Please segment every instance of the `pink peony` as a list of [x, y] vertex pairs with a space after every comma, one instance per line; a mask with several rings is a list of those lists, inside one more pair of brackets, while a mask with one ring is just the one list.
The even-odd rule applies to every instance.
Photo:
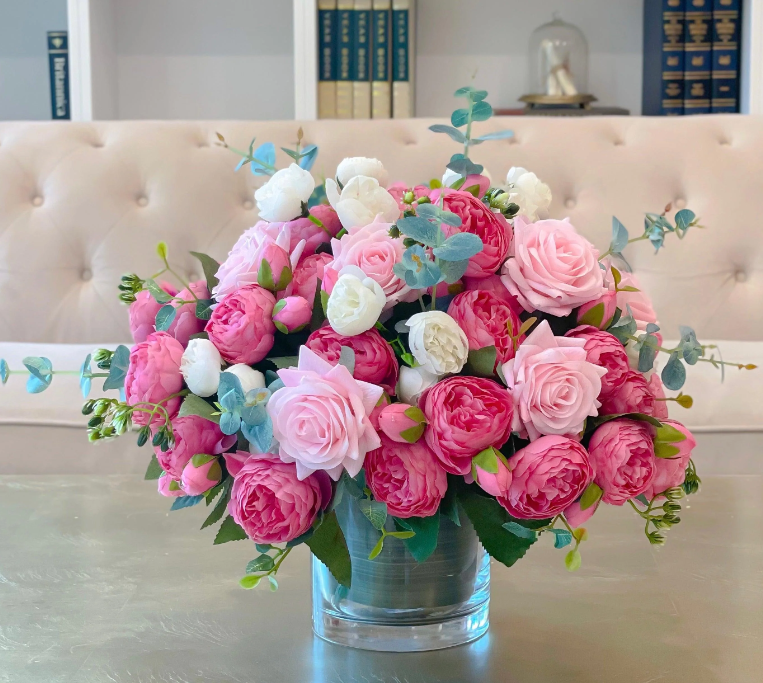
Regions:
[[425, 392], [420, 402], [428, 422], [425, 437], [427, 443], [440, 460], [445, 470], [453, 474], [466, 474], [471, 470], [471, 458], [489, 446], [501, 447], [510, 436], [513, 410], [510, 394], [497, 383], [489, 379], [475, 377], [455, 376], [439, 382]]
[[648, 383], [648, 389], [650, 393], [654, 398], [653, 410], [651, 414], [657, 419], [664, 420], [668, 418], [669, 414], [663, 384], [658, 374], [654, 371]]
[[667, 420], [663, 422], [677, 429], [687, 437], [684, 441], [669, 444], [678, 449], [678, 453], [668, 458], [655, 458], [655, 470], [654, 477], [643, 493], [649, 500], [671, 488], [681, 486], [685, 479], [685, 472], [693, 451], [696, 446], [696, 441], [691, 432], [682, 424], [673, 420]]
[[398, 377], [399, 368], [397, 359], [391, 347], [375, 328], [351, 337], [345, 337], [337, 333], [329, 325], [312, 332], [304, 344], [319, 356], [333, 365], [339, 362], [342, 346], [347, 346], [355, 352], [355, 366], [354, 377], [358, 380], [381, 386], [389, 395], [394, 395]]
[[261, 456], [251, 456], [244, 452], [238, 452], [243, 462], [235, 474], [228, 509], [235, 522], [239, 524], [254, 542], [266, 544], [288, 542], [300, 536], [309, 530], [320, 511], [330, 503], [332, 492], [330, 480], [323, 471], [299, 480], [295, 465], [282, 462], [275, 457]]
[[421, 441], [412, 444], [396, 442], [382, 435], [381, 446], [367, 454], [365, 467], [366, 481], [376, 500], [386, 503], [389, 514], [402, 518], [431, 516], [438, 510], [439, 505], [447, 490], [447, 475], [430, 449]]
[[573, 435], [582, 431], [586, 417], [597, 415], [600, 404], [597, 399], [601, 391], [601, 378], [608, 371], [588, 361], [584, 340], [554, 336], [548, 323], [544, 319], [520, 346], [514, 358], [503, 365], [503, 373], [509, 390], [513, 397], [515, 408], [513, 430], [534, 440], [543, 435]]
[[[168, 398], [182, 390], [183, 379], [180, 369], [180, 364], [184, 349], [180, 343], [166, 332], [156, 332], [149, 335], [146, 340], [134, 346], [131, 350], [129, 364], [124, 383], [125, 399], [128, 404], [134, 406], [145, 403], [161, 404], [171, 419], [177, 414], [182, 398], [178, 396]], [[132, 419], [134, 424], [141, 426], [149, 424], [163, 424], [165, 420], [165, 412], [158, 410], [152, 414], [143, 410], [135, 410]], [[142, 409], [152, 410], [151, 406], [143, 405]]]
[[338, 480], [343, 470], [355, 477], [362, 467], [366, 452], [379, 447], [381, 441], [368, 418], [383, 393], [382, 388], [353, 378], [343, 365], [333, 366], [304, 345], [300, 348], [298, 368], [279, 369], [278, 374], [285, 386], [274, 393], [266, 406], [273, 423], [274, 438], [280, 443], [279, 453], [282, 460], [287, 463], [296, 462], [297, 476], [302, 480], [317, 470], [326, 470], [334, 480]]
[[318, 280], [324, 280], [324, 270], [326, 265], [332, 263], [333, 258], [330, 254], [321, 253], [308, 256], [300, 262], [294, 270], [292, 281], [283, 292], [283, 296], [301, 296], [312, 304], [315, 300], [316, 289]]
[[[144, 290], [136, 293], [136, 300], [130, 304], [128, 311], [130, 331], [135, 343], [144, 342], [148, 336], [155, 331], [155, 318], [159, 310], [164, 304], [157, 302], [148, 290]], [[166, 282], [159, 282], [160, 287], [172, 297], [178, 292], [172, 285]]]
[[467, 232], [478, 235], [483, 243], [483, 250], [471, 258], [465, 274], [467, 277], [486, 278], [496, 273], [508, 254], [512, 238], [512, 229], [502, 215], [495, 213], [482, 202], [468, 192], [448, 190], [434, 190], [430, 195], [433, 203], [437, 203], [442, 193], [444, 209], [456, 214], [463, 220], [459, 228], [445, 228], [449, 235], [458, 232]]
[[288, 296], [278, 301], [275, 305], [272, 318], [277, 329], [284, 333], [289, 333], [301, 330], [310, 322], [312, 314], [312, 303], [300, 296]]
[[587, 360], [595, 365], [603, 367], [608, 371], [601, 379], [601, 388], [602, 394], [606, 394], [619, 387], [624, 383], [626, 376], [629, 371], [629, 364], [628, 357], [622, 344], [618, 339], [608, 332], [601, 331], [594, 327], [583, 325], [566, 332], [565, 337], [580, 339], [584, 340]]
[[475, 290], [458, 294], [452, 301], [447, 312], [458, 324], [466, 334], [471, 351], [495, 345], [497, 353], [496, 363], [503, 363], [514, 357], [514, 346], [509, 331], [516, 335], [522, 323], [510, 306], [499, 299], [488, 291]]
[[605, 415], [616, 415], [630, 413], [641, 413], [654, 416], [655, 410], [655, 397], [650, 391], [644, 375], [634, 370], [629, 370], [625, 375], [623, 383], [618, 387], [602, 397], [602, 404], [598, 414]]
[[410, 443], [410, 439], [405, 438], [402, 433], [420, 426], [422, 423], [404, 414], [414, 406], [404, 403], [392, 403], [387, 405], [383, 406], [376, 417], [378, 426], [376, 428], [392, 441], [399, 443]]
[[525, 216], [517, 216], [514, 223], [514, 238], [513, 257], [506, 262], [502, 271], [502, 280], [507, 288], [527, 311], [539, 310], [557, 316], [568, 316], [574, 308], [601, 297], [606, 291], [603, 282], [603, 272], [598, 263], [599, 253], [592, 244], [576, 232], [569, 220], [541, 220], [530, 224]]
[[602, 502], [613, 505], [623, 505], [626, 501], [643, 493], [652, 482], [655, 472], [655, 458], [651, 427], [647, 423], [621, 418], [606, 422], [597, 428], [592, 436], [588, 446], [590, 460], [595, 472], [595, 482], [603, 491]]
[[485, 278], [480, 278], [464, 277], [462, 281], [465, 291], [481, 290], [487, 291], [509, 305], [516, 315], [519, 316], [525, 312], [523, 308], [516, 299], [506, 288], [499, 275], [492, 275]]
[[601, 501], [601, 499], [589, 507], [583, 510], [581, 506], [580, 499], [579, 501], [574, 502], [564, 510], [564, 516], [571, 527], [576, 528], [587, 522], [591, 518], [598, 508]]
[[154, 449], [157, 459], [163, 470], [176, 479], [180, 479], [184, 468], [194, 455], [198, 454], [217, 455], [229, 449], [236, 443], [237, 437], [224, 435], [217, 424], [198, 416], [190, 415], [173, 419], [172, 424], [174, 439], [174, 443], [171, 448], [163, 452], [157, 445]]
[[[282, 225], [288, 225], [290, 233], [290, 243], [289, 252], [294, 253], [299, 247], [302, 259], [314, 254], [316, 250], [321, 244], [328, 243], [342, 228], [341, 224], [335, 210], [330, 205], [317, 205], [309, 210], [309, 214], [321, 221], [323, 228], [313, 222], [307, 217], [301, 217]], [[304, 240], [304, 248], [300, 247], [300, 243]]]
[[659, 324], [650, 297], [644, 292], [638, 279], [634, 274], [626, 272], [622, 272], [619, 288], [634, 287], [639, 291], [618, 291], [616, 295], [616, 301], [617, 305], [621, 310], [623, 316], [627, 315], [628, 308], [629, 308], [640, 332], [644, 332], [648, 323]]
[[592, 480], [594, 474], [586, 450], [577, 441], [561, 436], [554, 435], [541, 437], [516, 453], [509, 461], [512, 479], [507, 495], [498, 498], [499, 503], [505, 507], [510, 514], [519, 519], [546, 519], [560, 513], [577, 500]]
[[409, 209], [411, 205], [406, 205], [404, 201], [405, 194], [409, 191], [413, 192], [414, 196], [414, 201], [423, 197], [428, 196], [431, 190], [428, 186], [420, 185], [410, 188], [403, 182], [395, 182], [387, 187], [387, 192], [394, 197], [402, 211]]
[[590, 325], [600, 329], [604, 329], [609, 326], [615, 314], [617, 306], [617, 296], [614, 290], [605, 292], [600, 298], [584, 304], [580, 306], [577, 312], [577, 322], [581, 325]]
[[212, 342], [226, 361], [231, 364], [244, 364], [251, 365], [264, 359], [274, 344], [275, 325], [272, 320], [272, 313], [276, 302], [272, 293], [257, 285], [248, 285], [228, 295], [216, 306], [205, 328]]
[[193, 294], [200, 299], [206, 299], [210, 297], [205, 280], [189, 283], [190, 289], [183, 289], [177, 295], [178, 300], [190, 302], [182, 305], [176, 300], [171, 303], [177, 310], [174, 320], [167, 331], [185, 347], [192, 335], [201, 332], [204, 328], [205, 322], [196, 317], [196, 303]]
[[222, 472], [218, 458], [213, 458], [197, 466], [195, 466], [193, 461], [189, 461], [183, 470], [181, 480], [181, 486], [186, 495], [192, 496], [201, 495], [219, 483], [222, 477]]
[[488, 472], [475, 464], [474, 470], [476, 483], [489, 494], [498, 498], [507, 496], [513, 477], [511, 470], [504, 463], [500, 458], [497, 458], [498, 473]]
[[[180, 486], [180, 481], [166, 475], [160, 477], [158, 480], [158, 491], [162, 496], [169, 497], [181, 497], [186, 495]], [[170, 488], [174, 482], [175, 487]]]

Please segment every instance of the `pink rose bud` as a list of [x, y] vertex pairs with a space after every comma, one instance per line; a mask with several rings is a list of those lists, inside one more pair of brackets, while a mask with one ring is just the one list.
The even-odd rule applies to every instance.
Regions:
[[683, 440], [669, 443], [668, 445], [678, 451], [667, 458], [660, 457], [655, 459], [655, 474], [650, 486], [643, 492], [649, 500], [669, 489], [680, 486], [685, 481], [686, 471], [693, 450], [696, 446], [696, 441], [691, 432], [682, 424], [673, 420], [666, 420], [663, 424], [674, 428], [684, 436]]
[[597, 299], [580, 306], [577, 312], [577, 321], [579, 325], [589, 325], [603, 330], [607, 328], [611, 322], [615, 313], [617, 294], [613, 291], [607, 291], [604, 295]]
[[292, 277], [292, 273], [289, 253], [285, 249], [274, 243], [264, 245], [261, 255], [261, 259], [257, 274], [257, 283], [261, 286], [271, 291], [280, 291], [286, 288], [291, 281]]
[[417, 407], [402, 403], [394, 403], [383, 408], [378, 417], [379, 430], [393, 441], [400, 443], [414, 443], [423, 435], [426, 419], [422, 411]]
[[[204, 329], [204, 321], [197, 318], [196, 313], [196, 303], [194, 295], [199, 299], [208, 299], [210, 295], [205, 281], [189, 282], [189, 288], [184, 289], [179, 292], [176, 299], [171, 304], [177, 311], [174, 319], [167, 331], [185, 347], [188, 343], [191, 336], [200, 332]], [[179, 304], [180, 300], [189, 303]]]
[[471, 174], [466, 177], [461, 189], [467, 191], [471, 192], [470, 188], [476, 187], [475, 196], [480, 199], [485, 195], [490, 187], [490, 180], [486, 176], [477, 174]]
[[169, 497], [180, 497], [186, 495], [180, 486], [180, 482], [170, 476], [165, 475], [158, 478], [158, 491], [162, 496]]
[[580, 500], [573, 503], [563, 511], [564, 516], [571, 527], [576, 528], [587, 522], [593, 515], [597, 509], [602, 499], [600, 499], [586, 509], [582, 509]]
[[[144, 290], [137, 293], [135, 300], [129, 307], [128, 313], [129, 317], [129, 325], [132, 336], [135, 343], [140, 343], [145, 341], [149, 335], [155, 331], [155, 318], [159, 310], [164, 304], [157, 302], [148, 290]], [[161, 289], [171, 296], [177, 295], [177, 290], [169, 283], [163, 281], [158, 283]]]
[[203, 454], [196, 454], [183, 470], [181, 480], [181, 486], [186, 495], [193, 496], [204, 493], [214, 486], [219, 483], [222, 477], [222, 471], [217, 457]]
[[286, 334], [303, 329], [310, 322], [312, 314], [312, 305], [304, 298], [300, 296], [288, 296], [277, 302], [273, 310], [273, 321], [277, 329]]
[[499, 456], [496, 450], [491, 447], [477, 455], [472, 462], [472, 474], [474, 479], [481, 488], [491, 495], [498, 497], [506, 496], [512, 481], [512, 474], [503, 458]]

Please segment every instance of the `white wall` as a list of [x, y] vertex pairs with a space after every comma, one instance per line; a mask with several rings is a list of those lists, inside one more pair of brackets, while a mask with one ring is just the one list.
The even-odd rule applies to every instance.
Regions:
[[0, 120], [33, 119], [51, 119], [50, 88], [47, 51], [47, 31], [67, 29], [66, 0], [0, 0]]
[[516, 98], [527, 92], [528, 48], [530, 35], [534, 29], [552, 19], [553, 12], [558, 10], [562, 19], [579, 27], [586, 36], [589, 46], [589, 89], [599, 100], [598, 105], [620, 106], [630, 109], [632, 114], [641, 114], [643, 0], [467, 0], [418, 0], [417, 63], [416, 84], [417, 116], [447, 116], [455, 107], [452, 91], [470, 82], [475, 71], [474, 85], [490, 91], [489, 101], [495, 108], [513, 108], [523, 106]]

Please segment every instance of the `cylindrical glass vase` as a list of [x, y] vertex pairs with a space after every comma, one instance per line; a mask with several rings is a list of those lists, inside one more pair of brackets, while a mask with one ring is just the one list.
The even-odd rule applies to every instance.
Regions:
[[[336, 512], [346, 540], [352, 563], [351, 589], [339, 585], [324, 565], [313, 557], [312, 562], [313, 593], [313, 627], [316, 635], [330, 642], [370, 650], [403, 652], [442, 649], [476, 640], [488, 630], [488, 617], [490, 571], [489, 558], [482, 548], [469, 519], [462, 518], [460, 527], [441, 514], [437, 548], [424, 563], [417, 563], [401, 540], [391, 537], [386, 538], [382, 553], [372, 561], [367, 558], [381, 536], [360, 510], [355, 500], [346, 495]], [[388, 518], [386, 530], [395, 531], [394, 521]]]

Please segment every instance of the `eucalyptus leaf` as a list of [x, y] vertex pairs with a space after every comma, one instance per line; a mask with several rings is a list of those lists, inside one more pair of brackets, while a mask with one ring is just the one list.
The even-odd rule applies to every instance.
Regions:
[[175, 498], [170, 510], [174, 511], [194, 506], [200, 503], [204, 498], [201, 494], [196, 496], [183, 496]]
[[472, 109], [472, 121], [487, 121], [493, 114], [493, 110], [491, 105], [482, 99], [481, 101], [475, 102]]
[[2, 384], [6, 384], [10, 375], [10, 370], [8, 365], [5, 359], [0, 359], [0, 381], [2, 381]]
[[686, 376], [686, 370], [679, 357], [678, 351], [671, 354], [671, 355], [661, 374], [662, 381], [666, 388], [672, 391], [676, 391], [682, 388], [685, 382]]
[[[480, 136], [481, 137], [476, 138], [476, 141], [484, 142], [485, 141], [505, 139], [511, 138], [515, 135], [512, 130], [500, 130]], [[475, 143], [475, 140], [471, 141]]]
[[617, 218], [613, 216], [612, 221], [612, 238], [610, 246], [610, 251], [613, 253], [619, 253], [623, 251], [628, 244], [629, 236], [628, 230], [625, 227]]
[[451, 125], [457, 128], [464, 126], [468, 123], [469, 119], [469, 109], [465, 108], [460, 108], [453, 111], [451, 117]]
[[457, 261], [467, 260], [483, 250], [484, 246], [480, 237], [474, 234], [466, 232], [462, 232], [454, 234], [447, 238], [442, 245], [433, 249], [433, 254], [438, 258], [447, 261]]
[[564, 548], [572, 543], [573, 538], [572, 534], [568, 531], [564, 529], [552, 529], [548, 530], [554, 535], [554, 548], [559, 549]]
[[352, 376], [355, 373], [356, 357], [354, 349], [348, 346], [340, 346], [340, 355], [338, 363], [346, 368]]
[[466, 137], [461, 131], [454, 127], [441, 124], [436, 124], [429, 127], [429, 130], [436, 133], [443, 133], [448, 135], [453, 140], [462, 144], [466, 142]]
[[126, 374], [129, 367], [130, 351], [125, 345], [119, 345], [116, 349], [111, 359], [109, 374], [103, 385], [103, 390], [108, 390], [123, 389]]
[[412, 239], [429, 247], [436, 247], [441, 243], [443, 236], [440, 227], [425, 219], [419, 216], [410, 216], [398, 220], [396, 224], [401, 233]]
[[469, 264], [469, 260], [466, 259], [461, 261], [442, 261], [439, 266], [442, 280], [448, 284], [454, 284], [463, 277]]
[[165, 304], [158, 311], [155, 318], [155, 323], [156, 331], [167, 331], [173, 323], [177, 313], [177, 309], [171, 304]]
[[212, 308], [216, 303], [214, 299], [200, 299], [196, 302], [195, 311], [196, 318], [200, 320], [208, 320], [211, 318], [213, 310]]
[[[273, 143], [264, 143], [253, 152], [252, 156], [258, 160], [270, 166], [275, 166], [275, 147]], [[272, 173], [272, 170], [252, 159], [251, 166], [252, 173], [259, 175], [268, 175]]]

